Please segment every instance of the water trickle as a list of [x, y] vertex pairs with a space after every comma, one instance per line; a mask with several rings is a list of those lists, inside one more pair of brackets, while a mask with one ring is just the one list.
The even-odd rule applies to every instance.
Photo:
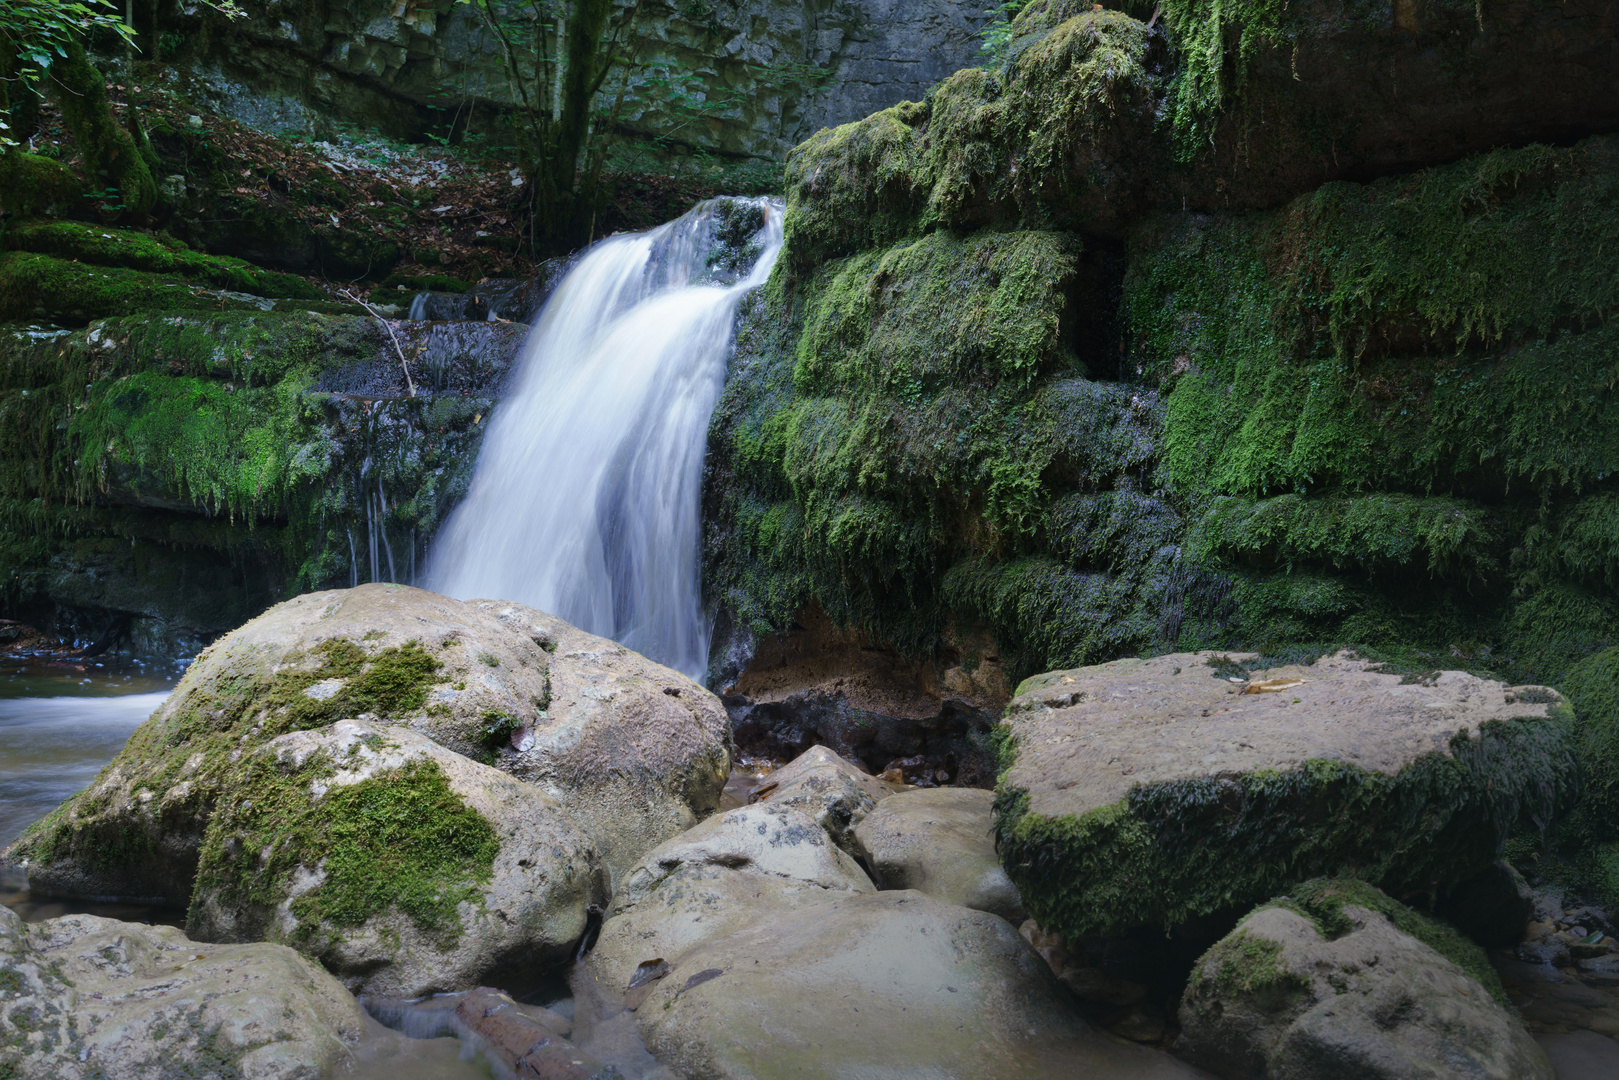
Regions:
[[493, 415], [469, 491], [435, 543], [427, 569], [429, 587], [456, 597], [508, 599], [538, 607], [696, 677], [706, 668], [709, 630], [699, 591], [700, 489], [707, 425], [723, 385], [734, 311], [744, 294], [765, 282], [782, 244], [782, 207], [776, 200], [716, 199], [653, 231], [603, 240], [584, 254], [548, 299], [523, 349], [509, 395]]

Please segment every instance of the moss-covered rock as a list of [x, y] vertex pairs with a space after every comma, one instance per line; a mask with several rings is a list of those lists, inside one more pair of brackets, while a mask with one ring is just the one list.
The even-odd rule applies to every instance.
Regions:
[[1226, 1077], [1283, 1076], [1309, 1078], [1349, 1075], [1382, 1078], [1421, 1076], [1551, 1080], [1556, 1071], [1510, 1007], [1484, 952], [1444, 925], [1422, 916], [1359, 880], [1315, 878], [1257, 908], [1197, 962], [1180, 1007], [1182, 1033], [1174, 1047], [1179, 1054]]
[[91, 266], [32, 252], [13, 252], [0, 257], [0, 318], [15, 320], [40, 318], [55, 322], [81, 325], [92, 320], [141, 312], [224, 311], [252, 309], [261, 306], [251, 298], [193, 286], [184, 278], [121, 268]]
[[[134, 231], [61, 220], [34, 220], [19, 223], [8, 229], [3, 239], [4, 248], [50, 255], [82, 263], [126, 268], [183, 277], [193, 282], [273, 298], [320, 300], [326, 295], [305, 280], [287, 274], [264, 270], [242, 260], [197, 253], [178, 241]], [[128, 315], [132, 310], [114, 310], [103, 314]]]
[[465, 488], [494, 398], [524, 328], [491, 323], [444, 328], [408, 323], [397, 328], [410, 354], [420, 396], [408, 397], [398, 358], [375, 320], [297, 312], [242, 312], [111, 319], [74, 333], [17, 330], [0, 335], [0, 554], [8, 602], [20, 615], [60, 625], [78, 608], [97, 608], [153, 626], [161, 653], [190, 656], [196, 644], [242, 623], [270, 601], [308, 588], [412, 576], [439, 521]]
[[85, 196], [83, 184], [74, 172], [59, 161], [13, 148], [0, 154], [0, 209], [16, 217], [25, 217], [35, 214], [73, 214], [84, 210]]
[[[285, 734], [244, 757], [229, 772], [204, 839], [186, 932], [204, 941], [272, 941], [291, 945], [318, 959], [352, 991], [399, 997], [468, 989], [491, 981], [523, 977], [568, 958], [587, 927], [589, 910], [607, 902], [608, 881], [590, 841], [554, 797], [398, 726], [341, 721], [328, 728]], [[381, 687], [380, 661], [363, 678], [383, 709], [409, 693], [411, 672], [400, 664], [397, 691]]]
[[1512, 687], [1452, 671], [1412, 683], [1345, 655], [1228, 678], [1230, 657], [1204, 653], [1171, 655], [1046, 674], [1024, 682], [1003, 720], [1007, 763], [997, 792], [998, 849], [1029, 910], [1040, 924], [1072, 937], [1115, 935], [1141, 925], [1173, 926], [1261, 901], [1301, 878], [1325, 873], [1358, 876], [1399, 894], [1458, 883], [1496, 859], [1509, 830], [1521, 817], [1545, 823], [1570, 803], [1577, 786], [1572, 719], [1562, 698], [1542, 687]]
[[[5, 856], [27, 866], [31, 884], [43, 892], [75, 896], [124, 895], [187, 903], [210, 821], [232, 789], [243, 756], [278, 735], [323, 728], [341, 719], [362, 716], [409, 726], [451, 751], [490, 762], [562, 799], [610, 869], [627, 866], [647, 849], [715, 809], [730, 766], [727, 717], [718, 701], [684, 677], [540, 612], [494, 602], [467, 604], [406, 586], [368, 585], [354, 589], [307, 594], [279, 605], [224, 637], [199, 655], [173, 693], [89, 788], [25, 832]], [[228, 926], [217, 914], [207, 925]]]

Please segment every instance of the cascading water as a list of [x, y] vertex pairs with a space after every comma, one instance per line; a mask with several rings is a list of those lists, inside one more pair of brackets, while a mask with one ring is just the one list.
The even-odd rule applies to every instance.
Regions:
[[447, 522], [431, 554], [427, 585], [450, 596], [503, 598], [539, 607], [695, 677], [706, 668], [709, 628], [700, 597], [700, 486], [708, 422], [723, 386], [735, 308], [745, 294], [765, 282], [782, 244], [782, 207], [776, 200], [716, 199], [651, 232], [610, 238], [593, 246], [564, 278], [539, 315], [523, 350], [510, 394], [493, 416], [467, 497]]

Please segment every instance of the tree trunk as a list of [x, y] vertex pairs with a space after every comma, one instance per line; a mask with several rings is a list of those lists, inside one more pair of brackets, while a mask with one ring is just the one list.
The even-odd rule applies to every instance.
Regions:
[[103, 177], [117, 191], [121, 204], [116, 208], [137, 218], [145, 216], [156, 202], [157, 192], [151, 172], [131, 136], [113, 117], [105, 92], [103, 76], [89, 61], [81, 44], [76, 42], [68, 47], [66, 58], [55, 61], [48, 70], [47, 76], [66, 123], [91, 177]]
[[580, 153], [588, 131], [591, 100], [597, 83], [600, 41], [612, 9], [612, 0], [577, 0], [568, 19], [560, 106], [547, 161], [540, 164], [545, 180], [541, 193], [547, 221], [545, 229], [551, 239], [577, 243], [590, 239], [581, 232], [588, 226], [577, 212], [576, 182]]

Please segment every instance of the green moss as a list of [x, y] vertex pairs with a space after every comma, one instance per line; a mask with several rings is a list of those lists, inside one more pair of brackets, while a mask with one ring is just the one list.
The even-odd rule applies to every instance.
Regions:
[[[317, 300], [325, 296], [309, 282], [291, 275], [262, 270], [243, 260], [195, 253], [178, 241], [166, 241], [144, 233], [72, 222], [39, 220], [20, 223], [6, 232], [3, 245], [8, 249], [44, 254], [83, 263], [120, 267], [182, 277], [193, 282], [262, 296]], [[104, 314], [129, 314], [124, 311], [109, 311]]]
[[91, 65], [81, 43], [71, 40], [64, 54], [50, 65], [50, 82], [66, 128], [72, 133], [75, 147], [83, 157], [88, 173], [104, 179], [109, 186], [102, 204], [106, 209], [143, 218], [157, 202], [156, 187], [148, 166], [129, 133], [113, 118], [102, 74]]
[[[198, 871], [198, 888], [228, 906], [270, 908], [286, 900], [298, 870], [319, 867], [324, 875], [320, 883], [292, 900], [292, 911], [300, 923], [291, 943], [317, 956], [339, 936], [334, 931], [358, 926], [395, 908], [450, 948], [461, 936], [460, 903], [481, 903], [483, 886], [489, 883], [500, 844], [491, 825], [454, 792], [436, 762], [419, 759], [352, 784], [330, 783], [337, 767], [318, 754], [295, 768], [258, 754], [229, 779], [234, 797], [223, 803], [210, 822]], [[315, 797], [310, 784], [327, 780], [324, 793]]]
[[[277, 672], [254, 672], [250, 666], [186, 688], [182, 697], [137, 730], [97, 782], [25, 831], [10, 854], [48, 864], [75, 858], [102, 869], [125, 868], [135, 879], [151, 861], [166, 862], [146, 825], [131, 827], [122, 813], [109, 813], [117, 786], [103, 791], [100, 782], [119, 770], [136, 769], [145, 788], [166, 793], [185, 780], [184, 796], [163, 806], [167, 825], [200, 829], [229, 783], [234, 764], [245, 753], [280, 734], [324, 726], [339, 719], [371, 713], [385, 719], [405, 717], [421, 709], [441, 664], [414, 641], [372, 653], [350, 640], [331, 639], [314, 648], [312, 656], [293, 657]], [[322, 699], [304, 692], [329, 678], [346, 681]]]
[[82, 324], [90, 320], [148, 312], [240, 310], [257, 306], [247, 301], [192, 287], [185, 279], [114, 267], [93, 267], [36, 253], [14, 252], [0, 257], [0, 318], [15, 319], [47, 318], [53, 321]]
[[997, 794], [997, 837], [1002, 859], [1031, 913], [1042, 924], [1070, 936], [1117, 935], [1140, 925], [1173, 926], [1276, 895], [1302, 879], [1321, 875], [1358, 877], [1401, 895], [1461, 881], [1496, 858], [1509, 829], [1521, 818], [1547, 823], [1571, 804], [1576, 785], [1572, 720], [1559, 708], [1551, 720], [1488, 722], [1475, 738], [1455, 736], [1448, 754], [1427, 754], [1390, 776], [1338, 761], [1312, 760], [1295, 770], [1137, 786], [1125, 800], [1077, 817], [1047, 818], [1030, 812], [1026, 793], [1002, 787]]
[[44, 213], [71, 213], [80, 209], [85, 197], [82, 182], [68, 167], [55, 160], [12, 148], [0, 154], [0, 210], [21, 217]]
[[1280, 964], [1282, 946], [1276, 942], [1251, 936], [1240, 928], [1214, 946], [1199, 962], [1196, 975], [1198, 992], [1226, 998], [1239, 995], [1259, 997], [1263, 1001], [1274, 1001], [1278, 1006], [1292, 995], [1309, 987], [1307, 982]]
[[460, 279], [445, 275], [435, 275], [411, 276], [395, 274], [386, 278], [382, 283], [381, 288], [394, 288], [420, 291], [424, 290], [457, 293], [465, 293], [472, 287]]
[[[1579, 721], [1580, 757], [1585, 777], [1583, 816], [1596, 841], [1619, 840], [1619, 647], [1611, 647], [1587, 657], [1574, 665], [1562, 682], [1561, 688], [1573, 705]], [[1619, 897], [1619, 891], [1609, 890], [1609, 896]]]

